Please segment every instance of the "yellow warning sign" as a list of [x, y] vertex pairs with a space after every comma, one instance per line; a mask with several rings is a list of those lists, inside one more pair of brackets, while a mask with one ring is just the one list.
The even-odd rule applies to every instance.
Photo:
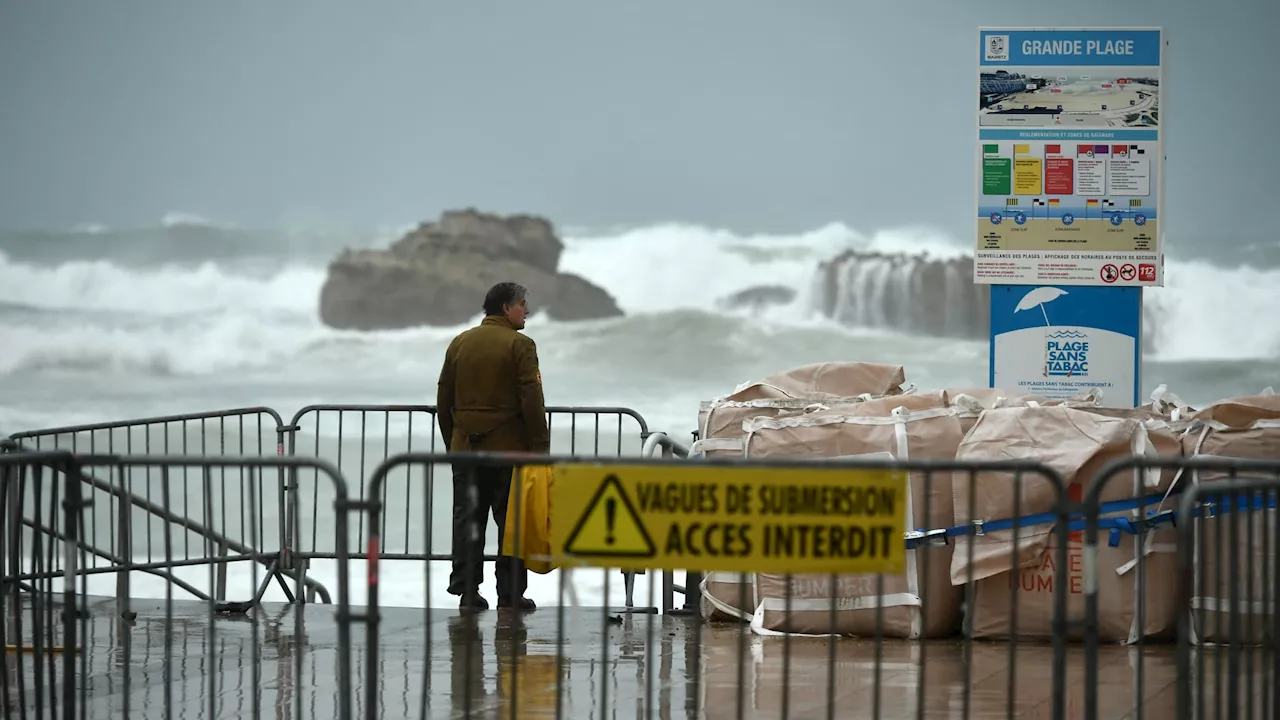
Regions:
[[907, 490], [906, 472], [880, 469], [727, 467], [692, 464], [681, 467], [575, 464], [556, 466], [551, 498], [551, 546], [558, 562], [614, 568], [746, 572], [786, 572], [899, 573], [904, 570]]

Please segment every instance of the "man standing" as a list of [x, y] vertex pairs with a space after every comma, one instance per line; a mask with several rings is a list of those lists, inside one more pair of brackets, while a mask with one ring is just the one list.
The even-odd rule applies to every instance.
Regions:
[[[447, 348], [438, 383], [437, 418], [447, 451], [476, 451], [549, 453], [550, 438], [535, 342], [518, 331], [524, 328], [528, 312], [526, 287], [505, 281], [491, 287], [484, 300], [485, 317], [480, 324], [459, 334]], [[453, 563], [447, 592], [460, 596], [460, 609], [486, 610], [489, 604], [479, 593], [485, 532], [490, 511], [498, 527], [499, 548], [504, 535], [507, 506], [513, 472], [512, 466], [480, 466], [457, 463], [453, 465]], [[501, 556], [496, 567], [498, 607], [534, 609], [533, 600], [523, 597], [527, 586], [527, 571], [521, 559]]]

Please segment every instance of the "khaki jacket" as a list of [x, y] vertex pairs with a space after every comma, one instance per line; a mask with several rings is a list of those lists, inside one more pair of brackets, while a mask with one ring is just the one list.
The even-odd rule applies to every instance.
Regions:
[[448, 451], [549, 452], [550, 438], [535, 341], [514, 329], [502, 316], [486, 316], [480, 324], [459, 334], [448, 346], [439, 378], [437, 396], [437, 420]]

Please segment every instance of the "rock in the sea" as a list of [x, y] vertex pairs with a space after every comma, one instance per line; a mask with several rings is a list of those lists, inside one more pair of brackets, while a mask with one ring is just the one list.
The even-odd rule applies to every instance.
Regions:
[[[561, 321], [588, 320], [623, 315], [622, 311], [618, 309], [616, 303], [606, 290], [577, 275], [568, 273], [561, 273], [556, 276], [556, 287], [554, 293], [545, 300], [541, 301], [535, 300], [535, 305], [540, 311], [544, 308], [548, 316]], [[606, 308], [608, 313], [602, 313]]]
[[[989, 338], [991, 285], [973, 283], [973, 257], [933, 258], [923, 255], [889, 254], [856, 250], [848, 250], [819, 264], [817, 271], [817, 308], [826, 316], [848, 326], [885, 328], [908, 333], [975, 339]], [[1168, 323], [1167, 312], [1148, 301], [1143, 308], [1143, 352], [1154, 353], [1164, 344]]]
[[887, 328], [901, 332], [965, 338], [987, 338], [989, 325], [989, 286], [973, 283], [973, 261], [971, 257], [933, 258], [923, 255], [900, 255], [854, 250], [848, 250], [818, 266], [818, 308], [823, 314], [847, 326]]
[[757, 314], [766, 307], [784, 305], [792, 302], [796, 296], [796, 291], [790, 287], [778, 285], [763, 285], [749, 287], [717, 300], [717, 307], [723, 310], [731, 310], [744, 307], [749, 308]]
[[471, 209], [445, 212], [438, 221], [420, 225], [386, 250], [346, 250], [331, 262], [320, 296], [320, 319], [328, 326], [341, 329], [376, 330], [419, 326], [461, 324], [481, 313], [484, 294], [495, 282], [516, 281], [528, 288], [531, 309], [557, 320], [584, 320], [619, 316], [624, 314], [607, 291], [576, 275], [556, 272], [563, 246], [550, 222], [540, 217], [524, 215], [501, 216]]

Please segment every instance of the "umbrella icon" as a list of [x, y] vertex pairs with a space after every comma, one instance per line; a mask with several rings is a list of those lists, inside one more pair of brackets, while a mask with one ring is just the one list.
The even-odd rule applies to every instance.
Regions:
[[1015, 308], [1014, 312], [1032, 309], [1039, 305], [1044, 317], [1046, 327], [1052, 327], [1043, 304], [1053, 301], [1063, 295], [1069, 294], [1064, 290], [1054, 287], [1039, 287], [1031, 290], [1021, 299]]
[[[1031, 310], [1037, 306], [1041, 309], [1046, 328], [1052, 327], [1047, 315], [1044, 305], [1068, 293], [1064, 290], [1054, 287], [1037, 287], [1026, 293], [1014, 309], [1014, 313], [1025, 310]], [[1049, 350], [1046, 342], [1043, 375], [1048, 378], [1049, 366]]]

